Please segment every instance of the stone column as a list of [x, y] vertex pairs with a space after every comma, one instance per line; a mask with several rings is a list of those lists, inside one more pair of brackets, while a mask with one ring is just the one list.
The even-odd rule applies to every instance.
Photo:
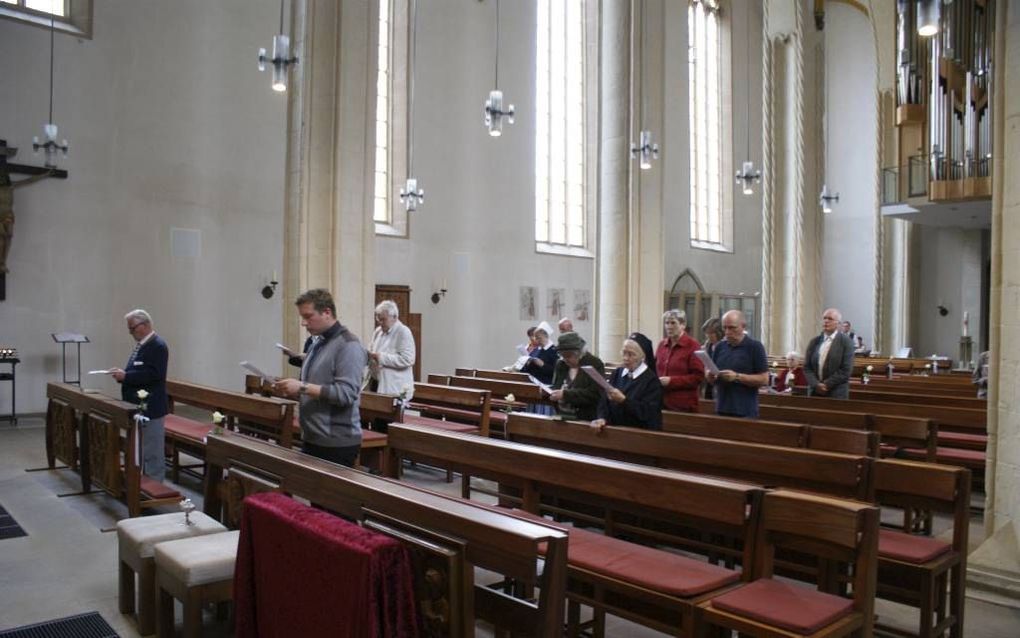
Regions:
[[[629, 167], [630, 181], [630, 271], [627, 333], [640, 330], [656, 343], [662, 332], [661, 322], [665, 289], [663, 174], [661, 159], [653, 161], [652, 168], [641, 171], [637, 160], [631, 159]], [[633, 39], [631, 72], [633, 81], [631, 142], [637, 142], [642, 128], [652, 131], [653, 142], [658, 143], [663, 139], [664, 123], [664, 83], [665, 7], [663, 2], [633, 3], [632, 24]], [[640, 33], [640, 11], [645, 4], [644, 33]], [[662, 148], [663, 153], [673, 152], [681, 153], [685, 150]], [[644, 87], [640, 81], [643, 75]], [[642, 117], [642, 97], [644, 105]]]
[[601, 5], [600, 28], [600, 47], [602, 58], [599, 78], [600, 111], [598, 225], [595, 310], [596, 350], [605, 360], [616, 360], [621, 341], [628, 333], [629, 271], [630, 263], [629, 190], [628, 186], [630, 163], [629, 147], [630, 143], [629, 111], [630, 97], [629, 57], [630, 45], [630, 2], [623, 0], [604, 0]]
[[817, 201], [821, 144], [818, 132], [821, 114], [818, 110], [820, 67], [824, 62], [824, 50], [819, 47], [820, 38], [811, 22], [808, 4], [803, 0], [794, 3], [770, 1], [766, 36], [772, 44], [762, 69], [769, 76], [763, 81], [764, 100], [768, 100], [765, 125], [770, 127], [763, 145], [763, 166], [768, 168], [763, 189], [763, 258], [762, 287], [765, 298], [763, 306], [763, 335], [768, 352], [778, 354], [793, 350], [802, 351], [810, 335], [816, 331], [820, 314], [819, 270], [820, 262], [818, 251], [823, 231]]
[[985, 542], [970, 555], [968, 573], [968, 595], [1020, 608], [1020, 402], [1017, 379], [1020, 374], [1020, 319], [1016, 313], [1020, 303], [1020, 185], [1015, 178], [1020, 170], [1020, 66], [1008, 63], [1020, 57], [1020, 2], [996, 3], [993, 103], [993, 179], [991, 252], [992, 256], [990, 315], [990, 370], [988, 405], [988, 442], [986, 467]]
[[291, 345], [302, 343], [301, 329], [291, 300], [308, 288], [323, 287], [333, 291], [340, 320], [363, 340], [370, 336], [374, 295], [374, 225], [372, 220], [374, 107], [376, 62], [377, 4], [358, 0], [335, 0], [312, 2], [300, 0], [292, 4], [292, 36], [294, 53], [301, 61], [292, 71], [288, 100], [288, 147], [284, 229], [284, 339]]

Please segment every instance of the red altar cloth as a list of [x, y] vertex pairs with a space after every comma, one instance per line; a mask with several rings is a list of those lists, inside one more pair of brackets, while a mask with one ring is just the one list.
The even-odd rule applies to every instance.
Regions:
[[410, 559], [407, 549], [397, 540], [351, 523], [326, 512], [308, 507], [280, 493], [262, 493], [245, 498], [234, 581], [236, 632], [238, 638], [308, 637], [325, 636], [344, 638], [415, 638], [420, 634], [415, 606]]

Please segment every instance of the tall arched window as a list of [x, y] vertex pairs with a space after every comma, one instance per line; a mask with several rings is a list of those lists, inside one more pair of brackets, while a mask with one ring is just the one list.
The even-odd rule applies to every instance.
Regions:
[[373, 217], [377, 234], [404, 236], [408, 235], [407, 214], [396, 194], [406, 177], [407, 149], [407, 103], [406, 96], [408, 64], [408, 50], [409, 0], [379, 0], [378, 21], [375, 136]]
[[536, 18], [535, 176], [536, 240], [539, 251], [583, 255], [589, 247], [591, 234], [588, 216], [591, 205], [592, 164], [587, 159], [592, 133], [589, 124], [593, 120], [589, 98], [589, 89], [595, 85], [592, 70], [594, 66], [589, 44], [595, 4], [584, 0], [538, 0]]
[[727, 116], [729, 112], [727, 97], [728, 62], [729, 58], [723, 26], [720, 0], [688, 0], [688, 34], [689, 68], [688, 83], [690, 147], [690, 233], [692, 246], [720, 250], [729, 250], [732, 246], [732, 211], [730, 198], [724, 186], [730, 163], [727, 142], [729, 136]]

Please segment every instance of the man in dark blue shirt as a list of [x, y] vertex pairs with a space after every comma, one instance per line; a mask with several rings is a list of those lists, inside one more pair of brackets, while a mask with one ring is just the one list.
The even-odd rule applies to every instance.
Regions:
[[746, 319], [742, 311], [732, 310], [723, 315], [722, 320], [724, 339], [716, 345], [713, 355], [713, 360], [719, 370], [718, 374], [706, 373], [707, 380], [714, 385], [717, 414], [749, 418], [758, 418], [758, 388], [768, 383], [768, 363], [764, 345], [746, 335]]

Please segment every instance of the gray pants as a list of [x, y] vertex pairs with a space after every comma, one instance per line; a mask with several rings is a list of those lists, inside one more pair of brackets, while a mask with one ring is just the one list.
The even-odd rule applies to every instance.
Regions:
[[143, 422], [139, 431], [141, 435], [141, 466], [145, 475], [162, 482], [165, 476], [165, 465], [164, 438], [165, 434], [164, 425], [164, 417]]

